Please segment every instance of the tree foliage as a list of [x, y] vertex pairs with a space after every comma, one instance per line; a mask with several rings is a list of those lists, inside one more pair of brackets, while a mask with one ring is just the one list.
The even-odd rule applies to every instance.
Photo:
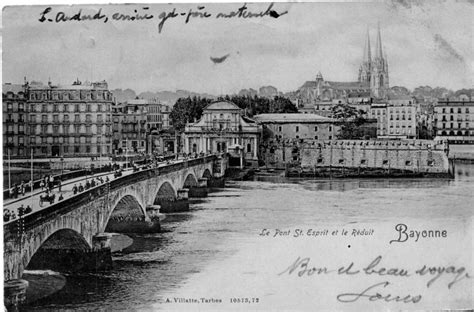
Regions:
[[194, 96], [196, 97], [179, 98], [176, 102], [170, 114], [170, 118], [175, 128], [180, 131], [184, 130], [186, 123], [194, 121], [200, 119], [204, 107], [208, 105], [213, 100]]
[[332, 107], [332, 117], [340, 122], [340, 130], [336, 137], [339, 139], [366, 139], [376, 137], [376, 127], [373, 127], [364, 116], [364, 112], [361, 110], [357, 110], [356, 108], [346, 104], [339, 104]]
[[[258, 114], [269, 113], [297, 113], [297, 107], [287, 98], [276, 96], [272, 99], [262, 97], [246, 95], [225, 95], [227, 96], [217, 98], [220, 101], [228, 101], [234, 103], [240, 108], [245, 110], [245, 114], [250, 117]], [[171, 121], [176, 129], [180, 131], [184, 130], [184, 128], [187, 122], [192, 122], [201, 118], [204, 107], [213, 101], [213, 100], [207, 98], [193, 97], [188, 97], [186, 98], [179, 98], [175, 104], [170, 114]]]

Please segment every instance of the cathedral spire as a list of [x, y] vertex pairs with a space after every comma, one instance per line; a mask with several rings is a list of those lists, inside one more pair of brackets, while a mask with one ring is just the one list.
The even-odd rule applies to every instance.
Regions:
[[380, 30], [380, 23], [378, 23], [378, 31], [376, 43], [376, 51], [375, 58], [382, 59], [383, 57], [382, 46]]
[[367, 34], [366, 43], [364, 46], [363, 62], [371, 63], [371, 53], [370, 40], [369, 33], [369, 29], [367, 26]]

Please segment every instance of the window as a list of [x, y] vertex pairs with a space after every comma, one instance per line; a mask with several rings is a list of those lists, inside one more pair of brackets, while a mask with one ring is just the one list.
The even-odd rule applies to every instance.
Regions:
[[35, 123], [36, 121], [36, 115], [30, 115], [30, 123]]
[[53, 122], [55, 123], [59, 123], [59, 115], [53, 115]]
[[75, 115], [75, 120], [73, 121], [77, 122], [80, 122], [80, 115], [78, 114]]
[[318, 131], [318, 127], [316, 125], [314, 128], [314, 131]]
[[54, 112], [58, 112], [58, 105], [56, 104], [53, 105], [53, 110]]
[[251, 145], [249, 142], [247, 145], [247, 153], [251, 153], [252, 152]]
[[75, 112], [79, 112], [79, 104], [75, 104], [74, 106], [74, 110]]
[[86, 122], [91, 122], [91, 116], [92, 115], [88, 114], [86, 116]]
[[76, 153], [80, 153], [80, 147], [78, 146], [74, 146], [74, 152]]
[[59, 133], [59, 126], [55, 125], [53, 125], [53, 133], [55, 134]]
[[296, 132], [299, 132], [299, 126], [296, 126]]
[[42, 112], [47, 112], [47, 106], [48, 105], [44, 104], [42, 106]]
[[332, 138], [331, 134], [328, 138], [330, 141]]
[[89, 104], [86, 105], [86, 110], [87, 112], [91, 112], [91, 105]]
[[98, 105], [97, 111], [100, 112], [102, 111], [102, 106], [103, 105], [99, 104]]
[[318, 158], [317, 161], [317, 163], [322, 163], [323, 162], [323, 158]]
[[316, 140], [318, 140], [318, 136], [317, 135], [313, 138]]
[[65, 134], [69, 134], [69, 126], [67, 125], [66, 124], [63, 128], [64, 135]]
[[280, 125], [278, 128], [279, 133], [280, 132], [282, 131], [282, 127]]
[[66, 104], [65, 103], [63, 108], [64, 112], [67, 112], [68, 110], [68, 105]]
[[35, 144], [36, 142], [36, 138], [33, 136], [31, 136], [30, 139], [30, 144]]
[[69, 152], [68, 146], [66, 145], [64, 145], [63, 148], [63, 152], [64, 154], [68, 154]]
[[91, 126], [86, 126], [86, 132], [87, 134], [91, 134]]

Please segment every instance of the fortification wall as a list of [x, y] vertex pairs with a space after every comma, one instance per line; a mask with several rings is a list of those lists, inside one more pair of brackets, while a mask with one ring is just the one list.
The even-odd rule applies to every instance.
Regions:
[[302, 145], [300, 150], [301, 166], [302, 169], [309, 169], [321, 167], [346, 168], [366, 168], [397, 169], [415, 172], [438, 173], [449, 173], [448, 147], [447, 143], [438, 143], [434, 141], [426, 140], [409, 140], [399, 141], [377, 140], [359, 140], [315, 141], [311, 142], [307, 142]]

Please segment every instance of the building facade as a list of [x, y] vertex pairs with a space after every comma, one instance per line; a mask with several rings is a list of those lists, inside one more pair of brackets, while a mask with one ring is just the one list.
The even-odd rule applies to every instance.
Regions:
[[236, 105], [230, 102], [224, 101], [218, 101], [210, 104], [204, 108], [202, 118], [196, 123], [187, 124], [183, 136], [184, 144], [183, 148], [185, 153], [195, 153], [236, 152], [244, 158], [247, 163], [256, 163], [258, 154], [258, 142], [261, 131], [261, 127], [254, 121], [246, 117], [242, 116], [242, 110]]
[[391, 97], [386, 101], [376, 102], [371, 104], [369, 113], [368, 114], [368, 118], [377, 119], [377, 138], [400, 139], [412, 139], [417, 137], [417, 122], [416, 113], [417, 115], [415, 100], [414, 98], [406, 96], [399, 96], [395, 97]]
[[313, 114], [303, 114], [262, 114], [254, 116], [253, 119], [263, 126], [263, 132], [266, 140], [277, 140], [300, 139], [329, 140], [335, 139], [338, 132], [337, 120]]
[[474, 144], [474, 101], [468, 99], [452, 101], [448, 99], [441, 99], [434, 107], [434, 119], [436, 135], [437, 138], [446, 139], [451, 143], [460, 144]]
[[2, 94], [3, 106], [2, 110], [3, 114], [3, 139], [4, 155], [12, 157], [24, 157], [30, 155], [28, 148], [28, 138], [27, 134], [28, 126], [27, 95], [26, 86], [17, 84], [3, 84], [2, 89]]
[[28, 95], [27, 105], [28, 113], [28, 144], [33, 150], [36, 156], [54, 157], [61, 156], [92, 156], [109, 155], [111, 151], [112, 136], [111, 127], [111, 117], [112, 95], [106, 82], [82, 83], [77, 80], [71, 85], [54, 85], [49, 82], [47, 86], [40, 83], [32, 83], [27, 85]]
[[[167, 105], [162, 104], [156, 99], [149, 100], [145, 99], [136, 99], [114, 105], [113, 110], [113, 149], [115, 154], [122, 154], [128, 151], [130, 153], [149, 153], [162, 145], [156, 142], [168, 143], [167, 138], [165, 142], [159, 137], [161, 132], [170, 128], [170, 123], [169, 119], [170, 109]], [[158, 149], [163, 152], [165, 150], [160, 148]]]

